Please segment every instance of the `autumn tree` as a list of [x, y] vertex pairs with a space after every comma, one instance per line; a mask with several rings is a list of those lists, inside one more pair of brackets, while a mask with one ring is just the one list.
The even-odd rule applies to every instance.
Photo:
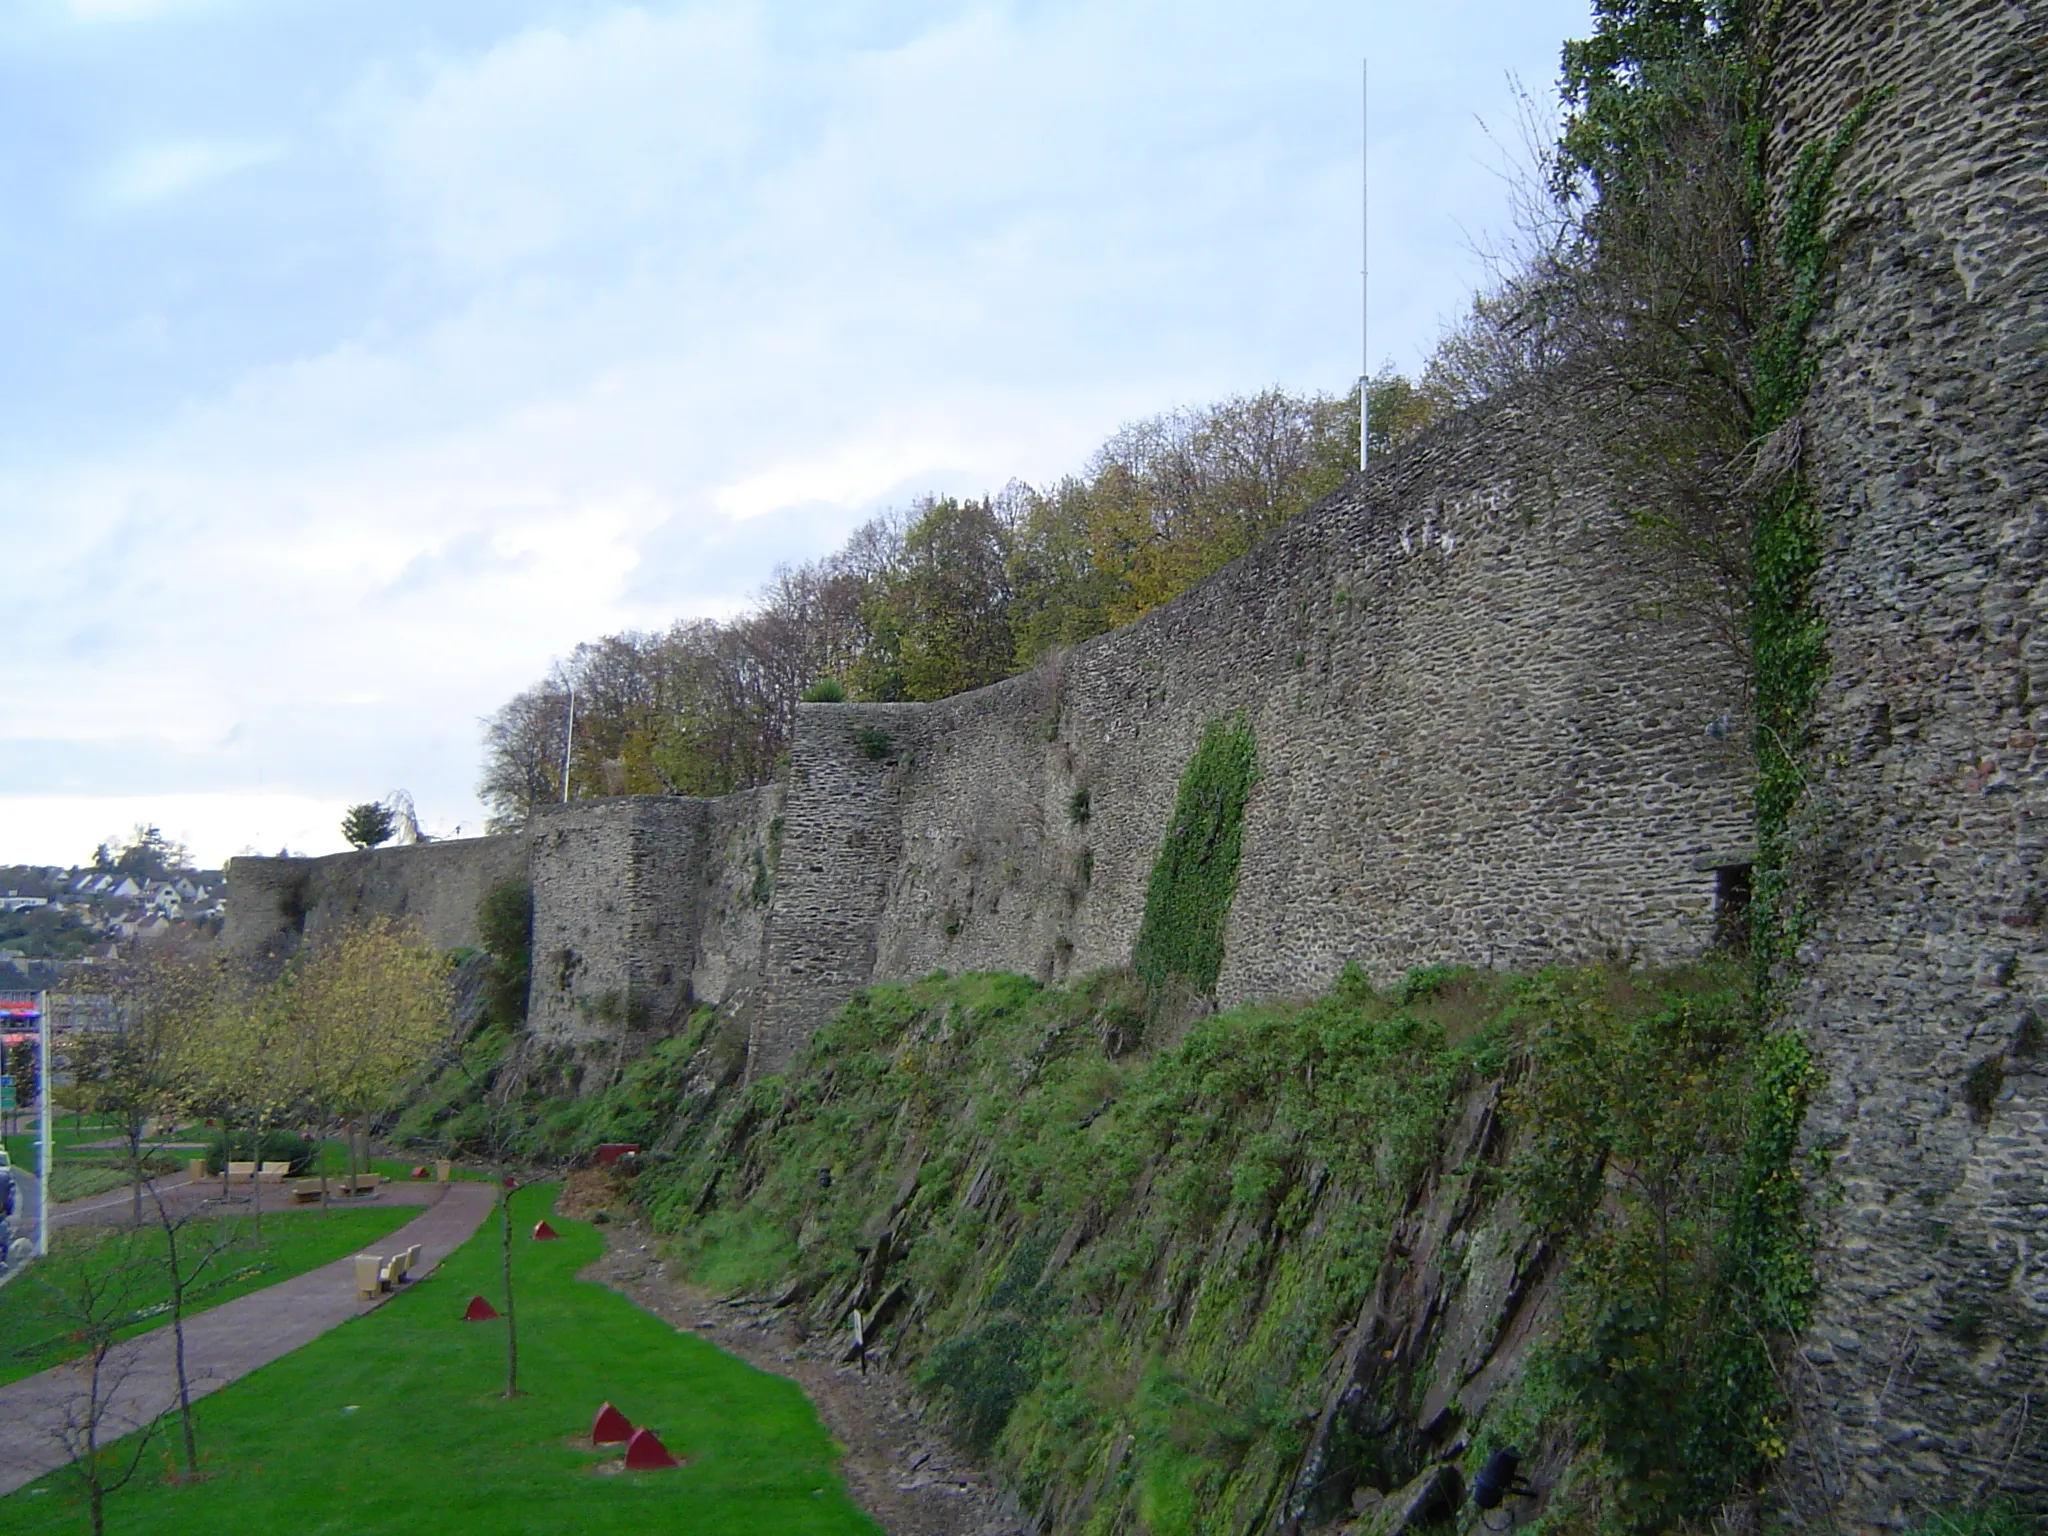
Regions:
[[[187, 1093], [192, 1103], [220, 1120], [223, 1128], [223, 1189], [232, 1188], [229, 1173], [236, 1126], [247, 1128], [253, 1158], [260, 1164], [267, 1135], [307, 1108], [315, 1094], [314, 1067], [318, 1038], [300, 1016], [298, 993], [299, 968], [292, 967], [265, 983], [247, 977], [219, 988], [208, 1024], [194, 1043]], [[252, 1179], [252, 1205], [256, 1237], [261, 1237], [260, 1183]]]
[[857, 693], [881, 701], [938, 699], [1002, 679], [1015, 669], [1015, 640], [1009, 623], [1011, 531], [990, 500], [960, 502], [947, 497], [925, 503], [903, 534], [899, 559], [871, 588], [865, 611], [869, 643], [850, 669]]
[[[1275, 389], [1135, 421], [1116, 432], [1081, 472], [1041, 490], [1017, 481], [984, 498], [933, 497], [863, 524], [827, 559], [778, 569], [751, 609], [731, 621], [687, 620], [660, 632], [624, 632], [579, 646], [549, 679], [515, 696], [487, 722], [481, 793], [498, 828], [519, 824], [545, 804], [572, 798], [628, 794], [716, 795], [772, 779], [781, 767], [804, 691], [827, 679], [862, 701], [929, 700], [981, 686], [1036, 665], [1050, 652], [1130, 622], [1201, 581], [1345, 481], [1356, 467], [1359, 394], [1299, 396]], [[1383, 372], [1369, 389], [1374, 452], [1395, 448], [1450, 406], [1446, 388]]]
[[448, 1033], [451, 1007], [448, 960], [412, 930], [387, 917], [374, 917], [317, 939], [302, 956], [292, 988], [290, 1014], [300, 1034], [307, 1064], [303, 1076], [306, 1101], [344, 1129], [351, 1183], [357, 1171], [359, 1142], [367, 1121], [393, 1100], [404, 1084], [427, 1063]]
[[130, 1165], [136, 1225], [143, 1221], [144, 1149], [152, 1123], [183, 1109], [192, 1083], [196, 1051], [214, 1007], [215, 976], [200, 952], [172, 945], [152, 945], [90, 975], [90, 984], [104, 1000], [103, 1027], [81, 1032], [72, 1060], [73, 1077], [98, 1113], [117, 1122]]

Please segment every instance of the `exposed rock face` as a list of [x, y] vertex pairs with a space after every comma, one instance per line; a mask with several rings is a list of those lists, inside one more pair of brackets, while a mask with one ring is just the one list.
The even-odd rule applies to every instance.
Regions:
[[2048, 9], [2001, 0], [1917, 4], [1807, 0], [1794, 8], [1776, 64], [1783, 160], [1834, 133], [1865, 92], [1889, 88], [1837, 175], [1837, 218], [1845, 221], [1835, 302], [1813, 345], [1820, 372], [1805, 411], [1805, 453], [1827, 537], [1818, 594], [1831, 652], [1803, 858], [1814, 879], [1797, 1009], [1826, 1074], [1807, 1129], [1830, 1158], [1841, 1201], [1824, 1210], [1823, 1307], [1803, 1362], [1815, 1443], [1806, 1496], [1867, 1524], [1994, 1489], [2048, 1496], [2048, 1065], [2038, 1020], [2048, 1005], [2044, 817], [2048, 802], [2048, 500], [2048, 76]]

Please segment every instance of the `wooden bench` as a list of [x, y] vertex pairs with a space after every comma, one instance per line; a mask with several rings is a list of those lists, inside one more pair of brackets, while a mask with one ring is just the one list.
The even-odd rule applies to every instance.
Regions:
[[231, 1160], [226, 1163], [227, 1176], [230, 1182], [238, 1180], [253, 1182], [257, 1175], [259, 1164], [253, 1160], [247, 1161]]
[[286, 1161], [263, 1161], [258, 1168], [257, 1177], [261, 1182], [282, 1183], [289, 1174], [290, 1162]]

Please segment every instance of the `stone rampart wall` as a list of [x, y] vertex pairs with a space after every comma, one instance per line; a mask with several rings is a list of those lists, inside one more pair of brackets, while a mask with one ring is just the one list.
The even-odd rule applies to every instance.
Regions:
[[2041, 5], [1969, 0], [1921, 4], [1804, 0], [1790, 15], [1778, 60], [1782, 163], [1832, 136], [1867, 92], [1890, 89], [1841, 165], [1834, 216], [1843, 231], [1835, 303], [1813, 346], [1820, 372], [1805, 413], [1807, 462], [1825, 525], [1819, 603], [1828, 626], [1831, 674], [1822, 700], [1802, 856], [1811, 915], [1796, 1011], [1818, 1053], [1824, 1080], [1807, 1130], [1830, 1164], [1840, 1200], [1824, 1203], [1821, 1318], [1807, 1346], [1807, 1497], [1861, 1527], [1902, 1524], [1995, 1490], [2048, 1504], [2048, 1053], [2041, 1020], [2048, 1011], [2048, 750], [2048, 294], [2048, 14]]
[[429, 942], [446, 949], [477, 946], [476, 910], [481, 897], [496, 884], [526, 876], [528, 842], [522, 834], [509, 835], [379, 848], [315, 858], [238, 857], [228, 862], [223, 946], [233, 955], [249, 958], [286, 952], [301, 940], [360, 917], [387, 916], [415, 922]]
[[[1058, 975], [1128, 961], [1178, 778], [1207, 719], [1243, 710], [1260, 754], [1219, 992], [1223, 1001], [1317, 989], [1351, 961], [1382, 979], [1432, 961], [1520, 967], [1593, 956], [1673, 960], [1709, 942], [1716, 882], [1705, 866], [1751, 843], [1742, 661], [1671, 597], [1586, 450], [1510, 399], [1437, 429], [1172, 604], [1027, 676], [935, 705], [802, 707], [786, 785], [717, 801], [639, 800], [572, 806], [538, 816], [529, 835], [309, 860], [236, 859], [229, 869], [228, 948], [258, 955], [359, 912], [413, 917], [437, 944], [473, 944], [476, 899], [532, 862], [537, 908], [533, 1020], [544, 1035], [587, 1044], [669, 1018], [690, 998], [728, 1003], [750, 1016], [753, 1070], [772, 1071], [860, 984], [948, 967]], [[1813, 340], [1818, 377], [1802, 422], [1826, 549], [1817, 594], [1831, 650], [1801, 837], [1807, 928], [1794, 1004], [1822, 1067], [1808, 1135], [1840, 1198], [1822, 1202], [1820, 1318], [1797, 1365], [1805, 1403], [1793, 1460], [1811, 1517], [1893, 1527], [1993, 1490], [2048, 1501], [2048, 847], [2048, 427], [2048, 55], [2041, 5], [2010, 0], [1792, 0], [1773, 56], [1781, 167], [1831, 137], [1868, 92], [1889, 90], [1837, 176], [1841, 243], [1836, 302]]]
[[765, 928], [760, 996], [750, 1021], [750, 1072], [779, 1071], [796, 1047], [858, 988], [875, 978], [878, 928], [899, 859], [903, 833], [901, 799], [904, 781], [924, 753], [932, 705], [800, 705], [792, 746], [772, 904]]
[[1606, 955], [1656, 961], [1699, 953], [1712, 939], [1716, 878], [1701, 865], [1751, 843], [1742, 661], [1703, 617], [1675, 610], [1654, 558], [1604, 493], [1600, 466], [1511, 402], [1441, 428], [1174, 603], [1029, 675], [931, 706], [811, 706], [800, 710], [754, 1065], [771, 1071], [861, 983], [947, 969], [1007, 969], [1045, 977], [1128, 962], [1179, 777], [1207, 719], [1242, 710], [1256, 727], [1262, 776], [1248, 806], [1242, 876], [1226, 939], [1221, 1001], [1318, 989], [1354, 960], [1382, 980], [1425, 962], [1513, 966]]
[[672, 1032], [697, 1001], [738, 1005], [754, 991], [760, 968], [760, 945], [772, 886], [773, 819], [779, 812], [781, 789], [771, 787], [713, 800], [666, 797], [631, 797], [548, 808], [530, 823], [535, 909], [529, 1024], [543, 1040], [577, 1045]]

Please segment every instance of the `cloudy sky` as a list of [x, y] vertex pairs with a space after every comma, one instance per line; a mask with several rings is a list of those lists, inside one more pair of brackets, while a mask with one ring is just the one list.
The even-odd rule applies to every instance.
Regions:
[[819, 556], [866, 516], [926, 491], [973, 493], [1073, 469], [1121, 421], [1268, 385], [1341, 392], [1358, 372], [1359, 58], [1372, 57], [1374, 359], [1412, 367], [1483, 275], [1472, 247], [1506, 220], [1493, 131], [1513, 140], [1512, 73], [1548, 102], [1561, 39], [1586, 29], [1587, 0], [1238, 0], [876, 0], [695, 4], [541, 0], [7, 0], [0, 13], [0, 549], [8, 607], [0, 685], [0, 861], [73, 861], [138, 820], [157, 822], [213, 862], [244, 848], [330, 851], [343, 805], [407, 787], [431, 831], [478, 830], [479, 719], [585, 637], [739, 608], [777, 562]]

